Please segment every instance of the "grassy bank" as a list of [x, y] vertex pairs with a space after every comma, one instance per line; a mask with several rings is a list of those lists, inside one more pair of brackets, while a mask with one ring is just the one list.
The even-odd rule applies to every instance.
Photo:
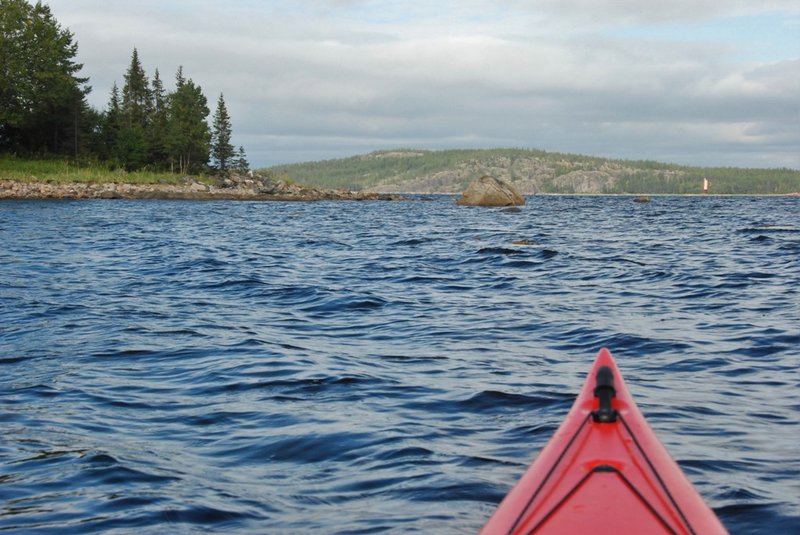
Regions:
[[[0, 180], [12, 180], [22, 182], [42, 182], [54, 184], [77, 183], [92, 183], [96, 184], [111, 183], [146, 184], [179, 184], [185, 182], [185, 176], [173, 173], [144, 171], [130, 172], [120, 169], [110, 169], [108, 166], [96, 163], [77, 163], [73, 161], [61, 159], [24, 159], [6, 155], [0, 155]], [[208, 176], [193, 177], [200, 182], [211, 182]]]

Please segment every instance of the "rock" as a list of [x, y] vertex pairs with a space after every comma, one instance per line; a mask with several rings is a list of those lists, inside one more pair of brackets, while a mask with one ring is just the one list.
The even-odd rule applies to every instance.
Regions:
[[487, 175], [476, 179], [471, 183], [456, 202], [460, 205], [495, 207], [525, 205], [524, 199], [515, 188], [506, 182]]
[[616, 182], [615, 178], [610, 174], [604, 171], [576, 170], [554, 178], [553, 185], [557, 188], [577, 194], [588, 193], [601, 193], [609, 190]]
[[527, 246], [536, 244], [533, 241], [525, 239], [519, 239], [521, 240], [516, 240], [511, 243], [514, 245], [520, 245]]
[[651, 199], [648, 197], [638, 197], [634, 199], [634, 202], [639, 203], [647, 203], [651, 202]]
[[521, 213], [523, 210], [515, 206], [513, 207], [509, 207], [502, 210], [503, 213]]

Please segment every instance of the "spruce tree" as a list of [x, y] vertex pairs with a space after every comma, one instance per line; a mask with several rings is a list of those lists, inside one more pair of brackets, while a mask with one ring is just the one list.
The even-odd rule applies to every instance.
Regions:
[[233, 161], [232, 167], [239, 173], [243, 174], [247, 173], [250, 169], [249, 163], [246, 158], [244, 147], [240, 146]]
[[152, 106], [152, 96], [149, 86], [149, 82], [139, 59], [137, 49], [133, 48], [130, 65], [124, 76], [125, 82], [123, 86], [120, 113], [121, 122], [117, 146], [117, 157], [127, 170], [138, 170], [147, 164], [149, 157], [149, 122]]
[[108, 160], [118, 160], [118, 149], [117, 145], [121, 126], [121, 105], [118, 85], [114, 82], [112, 88], [107, 109], [104, 116], [102, 124], [102, 129], [101, 158]]
[[124, 76], [124, 84], [122, 92], [122, 112], [125, 120], [128, 125], [135, 125], [145, 129], [147, 128], [152, 106], [152, 94], [149, 86], [149, 82], [138, 56], [138, 52], [135, 47], [132, 53], [131, 62], [127, 71]]
[[150, 151], [149, 159], [152, 164], [159, 168], [166, 168], [168, 157], [167, 135], [168, 123], [168, 106], [167, 95], [160, 77], [158, 69], [156, 69], [151, 84], [152, 104], [148, 132]]
[[211, 136], [206, 119], [209, 113], [206, 98], [203, 94], [201, 88], [190, 79], [186, 79], [183, 75], [182, 68], [178, 69], [176, 76], [176, 90], [169, 96], [168, 129], [167, 143], [171, 161], [177, 165], [179, 173], [187, 173], [204, 169], [207, 164], [209, 156], [209, 145]]
[[211, 154], [216, 163], [217, 168], [220, 173], [226, 173], [235, 154], [233, 145], [230, 143], [232, 132], [230, 118], [225, 105], [223, 94], [220, 94], [213, 120], [212, 129]]

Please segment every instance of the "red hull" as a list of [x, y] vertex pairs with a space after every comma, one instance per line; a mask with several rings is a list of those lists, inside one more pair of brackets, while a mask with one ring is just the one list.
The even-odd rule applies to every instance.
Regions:
[[[506, 497], [481, 531], [482, 535], [536, 533], [583, 534], [723, 534], [727, 531], [694, 488], [657, 438], [636, 406], [610, 353], [604, 348], [599, 354], [583, 387], [567, 417], [533, 464]], [[598, 373], [604, 366], [611, 370], [600, 372], [613, 376], [614, 395], [603, 412], [598, 396]]]

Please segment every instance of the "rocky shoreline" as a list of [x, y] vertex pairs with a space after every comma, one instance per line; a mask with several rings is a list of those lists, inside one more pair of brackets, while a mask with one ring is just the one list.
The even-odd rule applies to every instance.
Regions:
[[392, 194], [307, 187], [255, 175], [249, 176], [231, 175], [223, 179], [217, 180], [215, 184], [208, 184], [189, 177], [182, 179], [179, 184], [88, 183], [52, 183], [37, 181], [19, 181], [0, 178], [0, 199], [155, 199], [182, 200], [233, 200], [256, 201], [313, 201], [334, 200], [351, 201], [382, 200], [386, 201], [405, 200], [402, 196]]

